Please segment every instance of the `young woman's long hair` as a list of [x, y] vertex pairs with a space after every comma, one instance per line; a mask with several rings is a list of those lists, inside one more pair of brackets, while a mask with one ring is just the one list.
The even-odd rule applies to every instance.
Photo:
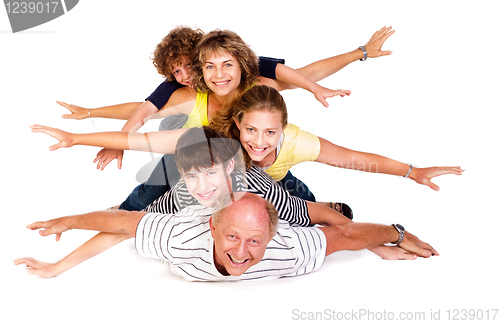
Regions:
[[[276, 89], [264, 85], [260, 85], [252, 88], [247, 91], [241, 96], [230, 102], [225, 104], [223, 108], [215, 113], [210, 124], [210, 126], [226, 137], [235, 139], [239, 141], [240, 137], [240, 131], [236, 125], [235, 121], [240, 123], [246, 113], [257, 111], [267, 110], [271, 112], [278, 112], [281, 116], [282, 127], [286, 128], [288, 118], [286, 105], [283, 98]], [[247, 153], [244, 149], [245, 162], [248, 168], [251, 164], [251, 160]]]

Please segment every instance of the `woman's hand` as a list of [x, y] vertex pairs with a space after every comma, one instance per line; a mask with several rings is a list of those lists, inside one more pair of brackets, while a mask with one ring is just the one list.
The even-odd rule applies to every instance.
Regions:
[[93, 162], [93, 163], [97, 163], [97, 169], [104, 170], [104, 169], [109, 163], [115, 159], [117, 159], [117, 166], [119, 170], [120, 168], [121, 170], [124, 151], [122, 150], [109, 149], [103, 148], [98, 153], [96, 157]]
[[89, 109], [74, 105], [65, 103], [64, 102], [56, 101], [58, 104], [64, 107], [70, 111], [72, 113], [62, 115], [62, 118], [67, 119], [73, 119], [80, 120], [88, 118], [90, 110]]
[[414, 167], [410, 173], [409, 178], [417, 182], [417, 183], [429, 186], [432, 190], [438, 191], [440, 188], [430, 180], [435, 177], [443, 175], [450, 174], [460, 175], [465, 171], [459, 167], [440, 167], [418, 168]]
[[49, 150], [53, 151], [65, 147], [72, 147], [74, 144], [73, 136], [74, 134], [63, 131], [56, 128], [53, 128], [36, 124], [32, 125], [34, 126], [30, 126], [32, 132], [39, 133], [44, 133], [48, 135], [53, 137], [59, 141], [59, 143], [49, 147]]
[[350, 90], [333, 90], [317, 85], [319, 86], [314, 89], [313, 93], [318, 101], [319, 101], [328, 109], [329, 105], [326, 99], [329, 98], [336, 96], [340, 96], [342, 97], [346, 96], [350, 96], [351, 92]]

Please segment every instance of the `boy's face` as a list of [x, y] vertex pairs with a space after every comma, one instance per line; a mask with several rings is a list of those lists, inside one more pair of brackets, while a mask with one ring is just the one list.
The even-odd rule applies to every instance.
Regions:
[[231, 179], [229, 175], [233, 170], [235, 161], [231, 160], [226, 167], [221, 163], [210, 168], [206, 168], [198, 170], [193, 169], [182, 174], [183, 179], [185, 180], [188, 191], [200, 204], [206, 207], [212, 207], [215, 202], [223, 195], [228, 195], [232, 189], [231, 186]]
[[176, 63], [172, 64], [172, 73], [175, 78], [177, 82], [185, 86], [191, 87], [192, 85], [191, 71], [190, 71], [192, 64], [191, 60], [186, 56], [182, 56], [180, 64]]

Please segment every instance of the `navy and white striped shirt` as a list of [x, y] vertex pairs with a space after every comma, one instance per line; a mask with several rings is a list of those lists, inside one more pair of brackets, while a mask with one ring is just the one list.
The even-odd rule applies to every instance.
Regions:
[[188, 207], [175, 214], [164, 214], [150, 213], [145, 215], [138, 224], [135, 243], [137, 252], [142, 256], [155, 258], [163, 260], [169, 265], [171, 271], [189, 281], [230, 281], [288, 277], [305, 274], [317, 270], [323, 263], [326, 252], [326, 239], [324, 234], [318, 227], [306, 227], [290, 226], [287, 222], [280, 220], [277, 233], [268, 245], [262, 261], [251, 267], [241, 276], [225, 276], [219, 273], [215, 266], [214, 259], [214, 242], [210, 232], [209, 220], [213, 209], [198, 205]]
[[[240, 172], [236, 171], [231, 174], [234, 191], [247, 191], [255, 194], [269, 201], [275, 207], [278, 212], [279, 218], [288, 222], [293, 225], [309, 226], [311, 222], [306, 202], [302, 199], [291, 195], [274, 181], [268, 174], [253, 165], [247, 172]], [[144, 211], [157, 213], [168, 214], [175, 213], [186, 207], [199, 204], [195, 198], [188, 192], [185, 182], [181, 179], [175, 186], [144, 209]]]

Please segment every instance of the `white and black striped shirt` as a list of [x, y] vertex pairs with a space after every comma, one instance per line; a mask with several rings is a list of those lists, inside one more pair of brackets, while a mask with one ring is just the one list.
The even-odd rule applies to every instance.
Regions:
[[[233, 181], [233, 191], [247, 191], [255, 194], [267, 200], [275, 207], [278, 212], [279, 218], [288, 222], [293, 225], [309, 226], [311, 222], [307, 207], [306, 201], [300, 198], [291, 195], [274, 181], [268, 174], [253, 165], [247, 172], [234, 172], [231, 174]], [[199, 204], [195, 198], [188, 192], [185, 182], [181, 179], [175, 186], [144, 209], [144, 211], [157, 213], [168, 214], [175, 213], [186, 207]]]
[[171, 271], [189, 281], [229, 281], [289, 277], [305, 274], [316, 270], [322, 265], [326, 252], [326, 239], [323, 232], [318, 227], [302, 227], [290, 226], [287, 222], [280, 220], [277, 233], [268, 245], [262, 261], [251, 267], [241, 276], [225, 276], [219, 273], [214, 264], [214, 242], [210, 232], [209, 220], [211, 216], [212, 209], [198, 205], [188, 207], [175, 214], [164, 214], [150, 213], [145, 215], [138, 224], [135, 243], [138, 253], [143, 256], [164, 260], [169, 266]]

